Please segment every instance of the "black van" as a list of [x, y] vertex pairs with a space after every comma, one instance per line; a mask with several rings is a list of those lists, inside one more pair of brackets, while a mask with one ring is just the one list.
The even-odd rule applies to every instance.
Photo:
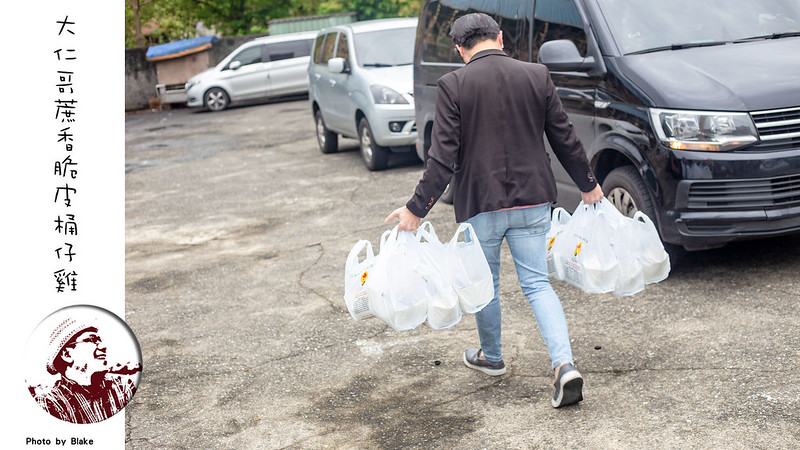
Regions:
[[[451, 22], [465, 13], [484, 12], [495, 18], [503, 31], [505, 52], [516, 59], [548, 65], [562, 101], [586, 149], [591, 165], [609, 199], [628, 217], [640, 209], [656, 222], [663, 241], [692, 250], [718, 247], [735, 240], [775, 236], [800, 232], [800, 0], [425, 0], [420, 16], [414, 60], [414, 91], [419, 135], [416, 152], [425, 161], [430, 143], [437, 81], [443, 74], [464, 65], [447, 36]], [[557, 161], [553, 166], [559, 189], [558, 204], [570, 210], [580, 201], [579, 192]]]

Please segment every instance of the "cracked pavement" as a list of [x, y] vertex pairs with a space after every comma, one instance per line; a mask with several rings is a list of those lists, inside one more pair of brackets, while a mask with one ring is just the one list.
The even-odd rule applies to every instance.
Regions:
[[[342, 300], [344, 264], [349, 250], [360, 239], [369, 239], [377, 250], [385, 216], [409, 199], [423, 166], [412, 158], [395, 158], [389, 171], [370, 173], [363, 166], [354, 140], [340, 140], [341, 152], [325, 156], [318, 151], [307, 98], [240, 106], [214, 114], [184, 108], [126, 116], [126, 320], [142, 345], [143, 371], [138, 391], [126, 410], [126, 449], [405, 448], [685, 448], [794, 448], [800, 439], [800, 280], [800, 237], [738, 243], [721, 249], [688, 254], [675, 264], [669, 278], [631, 297], [583, 294], [560, 282], [553, 283], [567, 315], [576, 363], [586, 380], [584, 403], [555, 411], [550, 405], [552, 382], [547, 354], [530, 308], [521, 294], [507, 248], [503, 252], [504, 353], [508, 374], [492, 378], [466, 368], [460, 359], [464, 348], [478, 343], [473, 316], [467, 314], [451, 329], [435, 331], [424, 326], [398, 334], [376, 319], [353, 321]], [[451, 206], [438, 204], [428, 216], [443, 240], [456, 230]]]

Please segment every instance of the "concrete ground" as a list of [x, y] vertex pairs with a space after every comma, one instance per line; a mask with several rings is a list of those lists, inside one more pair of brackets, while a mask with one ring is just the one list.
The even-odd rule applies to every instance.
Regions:
[[[423, 168], [414, 158], [396, 158], [391, 169], [373, 174], [364, 168], [354, 141], [344, 140], [341, 152], [325, 156], [318, 151], [308, 100], [302, 99], [237, 107], [216, 114], [183, 109], [126, 116], [126, 319], [141, 344], [144, 367], [138, 391], [126, 410], [127, 449], [424, 448], [661, 448], [790, 449], [800, 441], [800, 240], [797, 236], [735, 244], [725, 248], [689, 254], [675, 265], [669, 278], [632, 297], [584, 294], [561, 282], [553, 282], [566, 311], [576, 363], [586, 380], [583, 403], [555, 411], [550, 405], [552, 383], [549, 359], [530, 308], [520, 292], [507, 248], [503, 254], [504, 354], [509, 373], [493, 378], [466, 368], [460, 358], [465, 347], [478, 345], [473, 316], [465, 315], [455, 327], [437, 332], [423, 325], [411, 331], [395, 332], [377, 319], [352, 320], [342, 300], [344, 265], [348, 252], [360, 238], [378, 244], [386, 215], [409, 198]], [[456, 228], [451, 206], [438, 203], [429, 216], [440, 237], [450, 237]]]

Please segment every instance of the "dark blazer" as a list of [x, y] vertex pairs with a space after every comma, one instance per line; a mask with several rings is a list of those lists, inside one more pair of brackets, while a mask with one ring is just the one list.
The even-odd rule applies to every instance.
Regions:
[[581, 191], [588, 192], [595, 188], [596, 184], [582, 145], [568, 119], [546, 66], [518, 61], [499, 50], [486, 50], [476, 53], [467, 65], [443, 76], [439, 79], [431, 146], [425, 170], [412, 198], [405, 206], [418, 217], [424, 217], [453, 178], [455, 216], [461, 222], [480, 213], [515, 207], [536, 205], [555, 201], [557, 190], [544, 142], [546, 135], [556, 156]]

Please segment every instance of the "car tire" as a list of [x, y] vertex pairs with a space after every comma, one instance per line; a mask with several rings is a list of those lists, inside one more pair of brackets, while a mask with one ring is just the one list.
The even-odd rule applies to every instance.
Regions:
[[389, 150], [385, 147], [378, 145], [374, 140], [371, 128], [366, 118], [362, 118], [359, 122], [359, 142], [361, 155], [367, 168], [371, 171], [383, 170], [388, 167], [389, 154]]
[[226, 91], [218, 87], [214, 87], [206, 91], [203, 98], [205, 107], [211, 111], [221, 111], [227, 108], [230, 103], [230, 99]]
[[[644, 183], [634, 166], [623, 166], [610, 172], [604, 181], [602, 187], [604, 193], [611, 203], [624, 215], [631, 218], [638, 211], [645, 213], [656, 224], [655, 210]], [[665, 250], [669, 256], [672, 267], [685, 256], [686, 252], [682, 246], [662, 242]]]
[[611, 203], [624, 215], [632, 218], [637, 211], [642, 211], [656, 224], [655, 210], [643, 180], [642, 180], [634, 166], [622, 166], [611, 171], [605, 179], [602, 185], [603, 192]]
[[314, 116], [315, 120], [317, 141], [321, 152], [325, 154], [335, 153], [338, 148], [338, 134], [330, 131], [325, 127], [321, 111], [317, 110]]
[[440, 201], [441, 201], [447, 204], [453, 204], [454, 200], [454, 190], [452, 186], [452, 179], [450, 183], [449, 183], [440, 197]]

